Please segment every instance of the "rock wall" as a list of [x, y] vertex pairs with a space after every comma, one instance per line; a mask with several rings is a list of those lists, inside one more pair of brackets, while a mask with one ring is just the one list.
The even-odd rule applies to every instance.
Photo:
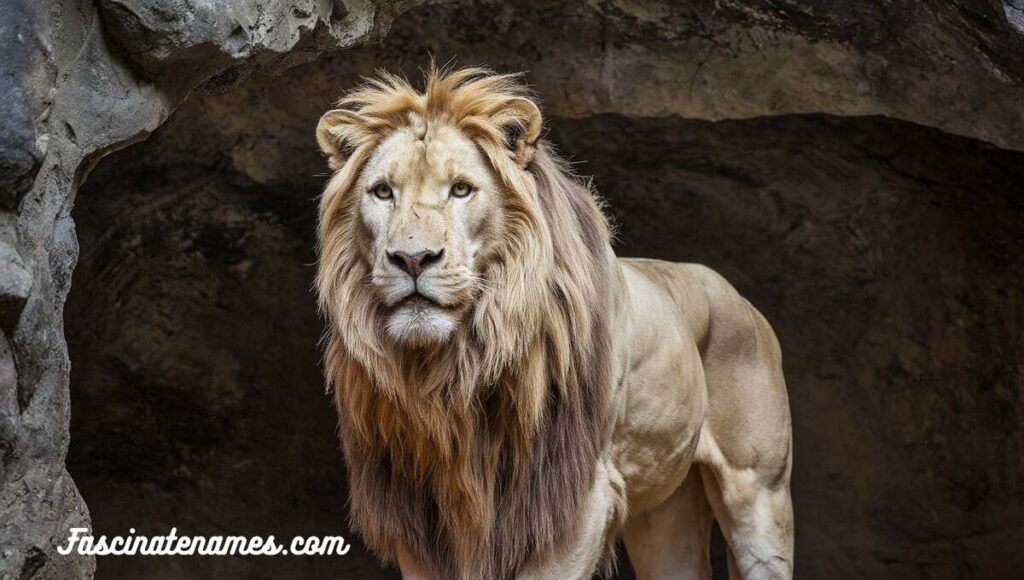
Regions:
[[[381, 45], [317, 58], [322, 51], [380, 38], [406, 3], [306, 2], [185, 3], [106, 0], [96, 2], [0, 3], [19, 25], [0, 29], [10, 52], [0, 91], [12, 105], [0, 125], [0, 330], [0, 577], [88, 577], [92, 561], [58, 559], [52, 549], [69, 526], [89, 519], [63, 464], [68, 442], [68, 362], [63, 343], [62, 306], [78, 251], [74, 214], [83, 251], [65, 319], [73, 372], [70, 467], [100, 533], [122, 533], [127, 526], [291, 535], [343, 530], [343, 476], [316, 364], [320, 328], [309, 293], [314, 202], [326, 170], [310, 136], [317, 117], [338, 94], [381, 65], [414, 77], [430, 58], [525, 71], [544, 101], [552, 137], [597, 183], [620, 227], [619, 253], [705, 262], [726, 274], [773, 322], [782, 340], [794, 414], [798, 576], [812, 578], [1008, 577], [1020, 569], [1024, 521], [1022, 243], [1024, 34], [1017, 2], [778, 3], [605, 1], [558, 3], [476, 1], [415, 8], [399, 18]], [[376, 577], [384, 573], [359, 550], [344, 559], [102, 560], [100, 577]], [[104, 159], [86, 182], [73, 215], [70, 202], [93, 162], [156, 131], [152, 139]], [[158, 130], [172, 111], [197, 87], [201, 88]]]

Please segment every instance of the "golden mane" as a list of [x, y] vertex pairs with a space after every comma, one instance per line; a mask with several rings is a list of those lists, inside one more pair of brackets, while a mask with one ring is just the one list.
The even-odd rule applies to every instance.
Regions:
[[[351, 522], [378, 556], [394, 562], [398, 544], [440, 577], [504, 578], [515, 574], [531, 558], [548, 556], [573, 535], [594, 478], [594, 469], [610, 438], [611, 344], [609, 324], [611, 255], [608, 225], [588, 184], [577, 179], [542, 139], [539, 113], [518, 75], [498, 75], [479, 68], [445, 72], [430, 68], [423, 93], [396, 76], [383, 74], [344, 98], [321, 121], [316, 135], [335, 172], [321, 199], [318, 238], [319, 261], [316, 283], [320, 306], [329, 321], [325, 359], [327, 382], [333, 386], [344, 453], [350, 473]], [[485, 287], [448, 345], [416, 350], [396, 344], [382, 329], [382, 312], [368, 287], [369, 265], [360, 257], [356, 199], [349, 191], [375, 147], [394, 130], [415, 122], [446, 123], [463, 130], [481, 148], [505, 187], [506, 238], [499, 256], [484, 269]]]

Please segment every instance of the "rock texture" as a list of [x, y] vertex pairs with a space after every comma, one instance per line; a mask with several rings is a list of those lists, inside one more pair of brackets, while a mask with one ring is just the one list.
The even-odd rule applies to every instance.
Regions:
[[713, 120], [749, 118], [766, 115], [821, 113], [849, 116], [882, 115], [981, 139], [1004, 148], [1024, 148], [1024, 36], [1014, 23], [1019, 21], [1019, 2], [977, 1], [970, 2], [912, 1], [854, 3], [830, 0], [763, 2], [728, 0], [686, 2], [627, 0], [592, 0], [574, 3], [484, 1], [410, 12], [388, 41], [392, 49], [374, 53], [371, 58], [385, 57], [414, 72], [427, 50], [442, 62], [454, 56], [462, 63], [483, 62], [502, 69], [529, 70], [551, 111], [570, 118], [610, 112], [632, 117], [678, 116]]
[[75, 192], [93, 164], [109, 152], [146, 138], [200, 84], [211, 89], [229, 87], [253, 70], [282, 70], [328, 49], [345, 48], [380, 37], [407, 2], [334, 1], [228, 2], [107, 1], [95, 3], [85, 0], [4, 0], [0, 5], [3, 14], [0, 89], [5, 111], [0, 117], [0, 437], [0, 578], [89, 578], [95, 565], [90, 558], [59, 556], [55, 550], [72, 526], [89, 525], [88, 513], [64, 465], [68, 442], [68, 362], [63, 333], [63, 305], [79, 249], [70, 212]]
[[[595, 179], [620, 227], [620, 253], [705, 262], [726, 274], [774, 323], [783, 345], [794, 413], [798, 576], [810, 578], [915, 578], [1012, 577], [1020, 570], [1024, 523], [1024, 279], [1024, 28], [1019, 0], [858, 3], [806, 0], [765, 3], [596, 0], [574, 3], [472, 1], [414, 8], [397, 19], [381, 45], [318, 57], [322, 51], [380, 39], [407, 3], [311, 0], [188, 3], [166, 0], [0, 2], [5, 15], [0, 93], [8, 106], [0, 125], [0, 577], [89, 577], [92, 561], [59, 559], [53, 549], [69, 526], [89, 519], [63, 464], [68, 444], [68, 370], [62, 308], [81, 239], [82, 254], [66, 316], [73, 375], [69, 465], [100, 533], [122, 533], [126, 527], [288, 535], [344, 531], [344, 480], [316, 364], [320, 329], [309, 293], [314, 202], [326, 170], [310, 136], [317, 117], [338, 94], [381, 65], [414, 78], [430, 58], [525, 71], [544, 101], [552, 137]], [[98, 577], [375, 577], [386, 574], [358, 549], [341, 559], [103, 559]], [[70, 220], [73, 195], [98, 158], [154, 134], [151, 140], [111, 155], [89, 176]]]

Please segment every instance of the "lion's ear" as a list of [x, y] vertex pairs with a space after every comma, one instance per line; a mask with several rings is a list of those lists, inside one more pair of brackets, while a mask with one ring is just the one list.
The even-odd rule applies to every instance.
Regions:
[[542, 117], [539, 109], [535, 102], [528, 98], [522, 97], [516, 97], [511, 99], [506, 103], [505, 110], [499, 115], [505, 123], [501, 123], [506, 135], [508, 145], [511, 149], [516, 162], [520, 167], [524, 168], [528, 166], [534, 155], [537, 141], [542, 131]]
[[317, 141], [321, 151], [328, 157], [328, 165], [333, 170], [337, 170], [342, 167], [351, 151], [347, 136], [348, 130], [356, 122], [356, 115], [351, 111], [340, 109], [336, 109], [327, 112], [319, 120], [316, 131]]

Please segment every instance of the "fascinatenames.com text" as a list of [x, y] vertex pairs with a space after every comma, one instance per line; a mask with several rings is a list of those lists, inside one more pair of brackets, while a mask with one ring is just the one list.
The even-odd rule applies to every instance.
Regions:
[[68, 555], [74, 552], [81, 555], [108, 556], [129, 556], [134, 555], [157, 556], [289, 556], [330, 556], [347, 554], [351, 546], [342, 536], [294, 536], [286, 544], [278, 543], [274, 536], [197, 536], [178, 535], [177, 528], [172, 528], [168, 534], [155, 536], [136, 535], [136, 529], [131, 527], [127, 536], [93, 536], [88, 528], [70, 528], [67, 544], [56, 548], [61, 555]]

